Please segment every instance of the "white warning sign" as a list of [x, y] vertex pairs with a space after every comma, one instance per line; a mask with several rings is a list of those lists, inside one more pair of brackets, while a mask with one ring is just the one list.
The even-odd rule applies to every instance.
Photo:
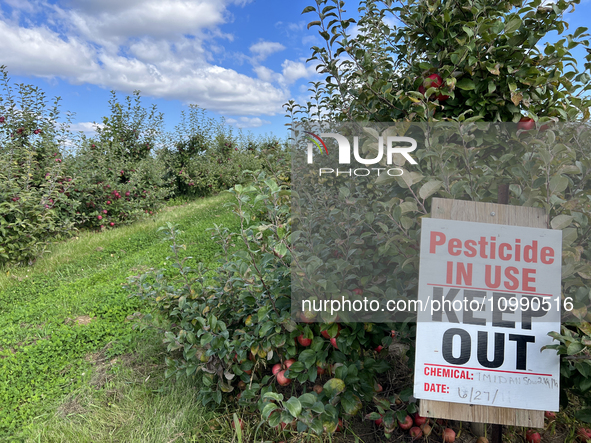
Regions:
[[438, 219], [423, 219], [422, 225], [418, 298], [422, 307], [418, 314], [414, 391], [415, 398], [470, 404], [538, 410], [558, 411], [559, 406], [559, 358], [554, 350], [541, 350], [553, 341], [548, 332], [560, 330], [562, 233], [552, 230]]

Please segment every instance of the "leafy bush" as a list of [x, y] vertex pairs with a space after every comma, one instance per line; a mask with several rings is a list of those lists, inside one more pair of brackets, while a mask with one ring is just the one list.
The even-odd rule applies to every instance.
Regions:
[[165, 167], [150, 153], [160, 132], [162, 117], [153, 107], [150, 112], [141, 107], [139, 91], [134, 92], [135, 103], [132, 107], [131, 97], [127, 97], [125, 107], [118, 103], [114, 95], [110, 102], [112, 115], [104, 118], [102, 126], [97, 126], [97, 137], [92, 139], [81, 138], [75, 155], [65, 159], [66, 168], [74, 179], [70, 196], [80, 204], [77, 214], [80, 225], [89, 228], [107, 228], [129, 223], [146, 214], [151, 214], [159, 208], [169, 192], [162, 179], [165, 174]]
[[243, 172], [258, 170], [279, 159], [279, 152], [287, 153], [286, 147], [281, 148], [277, 140], [255, 140], [240, 133], [236, 136], [223, 120], [219, 121], [206, 117], [205, 111], [196, 106], [191, 106], [189, 116], [182, 114], [180, 123], [176, 126], [174, 134], [169, 136], [167, 142], [159, 153], [160, 160], [165, 164], [167, 169], [164, 179], [175, 197], [190, 196], [205, 196], [228, 189], [237, 184], [246, 184], [247, 178]]
[[[392, 340], [391, 328], [384, 324], [363, 324], [311, 323], [305, 318], [298, 324], [292, 320], [290, 289], [290, 190], [261, 172], [253, 183], [245, 187], [237, 185], [229, 191], [236, 198], [232, 204], [241, 224], [241, 229], [235, 233], [217, 225], [211, 233], [221, 244], [220, 267], [211, 273], [201, 265], [194, 269], [188, 265], [189, 258], [180, 253], [187, 248], [180, 243], [181, 233], [172, 224], [162, 228], [171, 244], [177, 275], [169, 278], [170, 272], [156, 271], [131, 278], [127, 288], [138, 296], [155, 304], [173, 323], [163, 339], [168, 346], [167, 375], [198, 377], [203, 384], [198, 394], [203, 404], [220, 404], [223, 398], [237, 398], [240, 405], [252, 410], [258, 410], [271, 427], [297, 425], [298, 432], [310, 429], [318, 434], [335, 431], [341, 417], [355, 416], [377, 394], [376, 375], [389, 369], [389, 364], [379, 356], [380, 346], [388, 346]], [[290, 391], [278, 382], [294, 384], [294, 391]], [[387, 419], [393, 421], [393, 413]]]
[[43, 93], [37, 88], [20, 84], [15, 92], [9, 83], [9, 79], [4, 67], [0, 67], [4, 92], [0, 99], [0, 265], [7, 263], [32, 263], [38, 255], [43, 252], [48, 240], [70, 235], [73, 231], [74, 220], [69, 213], [63, 214], [58, 208], [65, 206], [76, 209], [77, 203], [68, 199], [68, 192], [71, 187], [71, 177], [65, 176], [62, 162], [61, 147], [65, 142], [67, 131], [67, 125], [58, 125], [56, 121], [59, 115], [59, 100], [54, 101], [53, 107], [49, 107]]
[[101, 125], [96, 125], [97, 139], [97, 145], [116, 158], [132, 163], [147, 159], [153, 151], [157, 139], [162, 132], [163, 114], [158, 112], [155, 104], [148, 110], [142, 106], [140, 91], [135, 90], [133, 94], [133, 101], [131, 96], [126, 97], [124, 106], [118, 102], [115, 91], [111, 91], [112, 97], [109, 102], [111, 111], [110, 117], [104, 117]]
[[18, 161], [9, 155], [0, 154], [0, 265], [7, 263], [31, 264], [43, 252], [48, 241], [70, 235], [73, 229], [73, 222], [61, 219], [59, 212], [55, 209], [57, 205], [67, 200], [57, 182], [55, 176], [48, 176], [45, 183], [35, 185], [29, 177], [34, 176], [37, 169], [33, 152], [21, 150]]
[[[364, 0], [359, 7], [359, 20], [352, 19], [345, 9], [345, 3], [332, 0], [315, 0], [315, 5], [306, 7], [303, 12], [315, 15], [308, 27], [316, 27], [326, 45], [312, 47], [311, 60], [317, 60], [319, 72], [325, 73], [325, 80], [313, 84], [314, 99], [302, 106], [292, 101], [287, 107], [289, 115], [296, 116], [302, 110], [301, 118], [376, 121], [408, 120], [413, 121], [451, 120], [460, 121], [471, 119], [492, 122], [518, 122], [524, 115], [537, 121], [589, 119], [590, 97], [580, 92], [591, 90], [591, 54], [585, 55], [585, 67], [581, 71], [571, 51], [576, 48], [589, 48], [587, 28], [582, 27], [567, 35], [568, 24], [564, 19], [564, 13], [574, 9], [579, 0], [562, 1], [543, 5], [541, 1], [515, 0], [508, 2], [484, 2], [475, 7], [467, 0], [438, 0], [426, 1], [406, 0], [399, 3]], [[354, 22], [358, 32], [352, 33]]]

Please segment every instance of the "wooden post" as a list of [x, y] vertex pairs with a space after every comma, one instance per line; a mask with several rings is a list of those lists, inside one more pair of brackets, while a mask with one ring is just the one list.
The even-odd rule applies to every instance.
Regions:
[[[433, 198], [431, 218], [508, 225], [547, 229], [546, 213], [543, 209], [537, 208], [525, 207], [437, 198]], [[420, 400], [419, 415], [428, 417], [459, 420], [470, 422], [542, 428], [544, 424], [544, 411], [516, 409], [500, 407], [445, 402], [432, 400]]]
[[[498, 194], [497, 203], [505, 205], [508, 204], [509, 192], [509, 184], [498, 184]], [[493, 424], [491, 432], [491, 443], [502, 443], [502, 424]]]

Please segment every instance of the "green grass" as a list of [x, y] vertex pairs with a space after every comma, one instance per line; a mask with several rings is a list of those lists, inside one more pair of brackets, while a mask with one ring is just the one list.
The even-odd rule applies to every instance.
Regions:
[[[0, 277], [0, 440], [5, 441], [76, 442], [123, 441], [127, 442], [208, 441], [205, 437], [199, 440], [187, 439], [187, 434], [200, 435], [201, 424], [211, 433], [208, 415], [193, 404], [194, 388], [162, 378], [164, 353], [159, 333], [140, 333], [128, 316], [149, 309], [122, 287], [127, 277], [152, 267], [160, 267], [166, 264], [170, 248], [161, 241], [156, 229], [168, 222], [176, 223], [185, 233], [182, 239], [193, 259], [215, 267], [215, 255], [219, 248], [206, 230], [215, 223], [235, 228], [238, 220], [223, 204], [229, 198], [218, 196], [167, 209], [150, 219], [128, 226], [99, 233], [85, 232], [66, 242], [52, 245], [48, 253], [32, 267], [7, 269]], [[104, 383], [96, 383], [97, 374], [105, 378]]]

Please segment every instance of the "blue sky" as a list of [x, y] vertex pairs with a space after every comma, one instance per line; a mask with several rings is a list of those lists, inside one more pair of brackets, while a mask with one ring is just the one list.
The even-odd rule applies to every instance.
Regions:
[[13, 83], [24, 83], [37, 85], [50, 97], [61, 96], [62, 110], [75, 112], [73, 130], [89, 130], [108, 113], [109, 90], [117, 91], [122, 99], [137, 89], [141, 90], [145, 106], [156, 103], [170, 129], [178, 122], [181, 110], [187, 110], [189, 103], [197, 104], [215, 116], [223, 116], [235, 126], [247, 128], [256, 134], [270, 132], [285, 137], [283, 104], [291, 98], [305, 98], [308, 81], [316, 77], [313, 67], [304, 62], [310, 55], [309, 48], [317, 38], [316, 32], [308, 31], [301, 12], [308, 3], [304, 1], [232, 0], [3, 0], [0, 4], [0, 65], [5, 64]]
[[[6, 65], [13, 82], [33, 84], [41, 87], [49, 97], [61, 96], [63, 110], [75, 112], [73, 130], [91, 130], [93, 121], [99, 122], [108, 112], [109, 90], [118, 91], [121, 100], [138, 88], [141, 92], [146, 106], [156, 103], [170, 129], [178, 122], [181, 111], [193, 103], [209, 111], [212, 116], [225, 116], [230, 124], [248, 129], [257, 134], [272, 132], [281, 137], [286, 136], [282, 106], [288, 99], [305, 102], [309, 81], [321, 78], [305, 60], [311, 55], [310, 46], [321, 43], [315, 28], [306, 30], [306, 23], [313, 19], [312, 14], [302, 16], [301, 12], [313, 0], [0, 0], [0, 64]], [[587, 25], [591, 14], [591, 0], [584, 0], [568, 18], [572, 30]], [[354, 13], [359, 2], [346, 2], [350, 13]]]

